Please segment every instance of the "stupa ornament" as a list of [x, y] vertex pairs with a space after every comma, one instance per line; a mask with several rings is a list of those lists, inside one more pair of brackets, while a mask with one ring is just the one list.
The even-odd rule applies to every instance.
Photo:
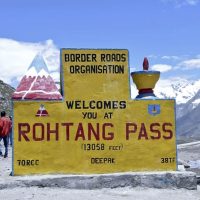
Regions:
[[143, 63], [143, 71], [139, 71], [133, 72], [131, 74], [133, 81], [135, 84], [139, 92], [140, 93], [136, 96], [136, 100], [138, 98], [154, 98], [156, 97], [153, 91], [155, 85], [159, 79], [160, 75], [160, 71], [154, 71], [149, 70], [149, 63], [147, 58], [145, 56]]

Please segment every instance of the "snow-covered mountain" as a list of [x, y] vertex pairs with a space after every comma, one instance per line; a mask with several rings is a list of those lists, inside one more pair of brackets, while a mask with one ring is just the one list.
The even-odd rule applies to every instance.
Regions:
[[[176, 100], [177, 105], [186, 103], [192, 98], [193, 98], [200, 88], [200, 80], [196, 81], [190, 81], [185, 79], [175, 78], [174, 79], [166, 80], [159, 80], [154, 89], [154, 92], [157, 97], [162, 98], [175, 98]], [[138, 92], [134, 84], [131, 84], [131, 96], [134, 100], [135, 96], [137, 96]], [[200, 102], [196, 101], [194, 104], [196, 103], [197, 104]]]
[[[158, 82], [155, 89], [155, 94], [160, 98], [175, 98], [178, 105], [187, 103], [188, 101], [194, 97], [199, 90], [200, 88], [200, 80], [196, 81], [191, 81], [184, 79], [172, 79], [171, 81], [167, 80], [169, 81], [162, 80], [158, 81]], [[195, 102], [198, 103], [198, 101]]]
[[[198, 140], [200, 139], [200, 80], [191, 82], [186, 80], [182, 81], [176, 82], [171, 83], [171, 87], [163, 87], [162, 91], [157, 90], [157, 94], [159, 97], [170, 98], [175, 98], [177, 103], [176, 110], [177, 124], [176, 122], [177, 130], [177, 136], [179, 140], [189, 141]], [[162, 89], [158, 87], [157, 89]]]
[[200, 80], [195, 81], [191, 81], [183, 79], [175, 79], [170, 82], [167, 82], [167, 84], [161, 80], [160, 84], [158, 81], [158, 84], [155, 90], [156, 95], [160, 98], [175, 98], [176, 100], [176, 111], [177, 119], [186, 115], [194, 109], [200, 105]]
[[[196, 139], [200, 139], [200, 80], [195, 81], [191, 81], [178, 78], [180, 79], [164, 80], [159, 80], [154, 91], [157, 97], [162, 98], [175, 98], [176, 100], [176, 105], [177, 133], [178, 139], [187, 141]], [[134, 85], [131, 86], [132, 92], [132, 98], [133, 98], [137, 95], [137, 91]]]
[[50, 75], [47, 67], [41, 54], [38, 54], [33, 60], [26, 73], [20, 82], [20, 83], [17, 88], [13, 95], [13, 99], [54, 99], [52, 100], [62, 99], [62, 97], [58, 90], [55, 83]]
[[186, 138], [193, 138], [200, 139], [200, 90], [198, 90], [194, 97], [191, 98], [187, 103], [183, 104], [177, 106], [178, 110], [177, 109], [179, 116], [178, 114], [177, 123], [177, 132], [179, 137], [181, 138], [185, 137]]

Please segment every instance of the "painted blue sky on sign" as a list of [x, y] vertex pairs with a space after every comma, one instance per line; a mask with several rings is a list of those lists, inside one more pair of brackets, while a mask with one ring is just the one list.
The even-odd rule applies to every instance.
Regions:
[[131, 71], [140, 70], [142, 66], [143, 56], [149, 57], [150, 69], [160, 70], [162, 72], [161, 79], [169, 80], [173, 77], [179, 77], [191, 80], [198, 80], [200, 69], [200, 49], [199, 45], [200, 33], [200, 0], [154, 0], [156, 1], [142, 0], [135, 1], [127, 0], [71, 0], [20, 0], [16, 1], [10, 0], [0, 1], [0, 60], [1, 72], [0, 79], [16, 87], [20, 79], [27, 69], [35, 55], [39, 52], [43, 53], [50, 71], [55, 80], [59, 80], [59, 48], [121, 48], [129, 50]]

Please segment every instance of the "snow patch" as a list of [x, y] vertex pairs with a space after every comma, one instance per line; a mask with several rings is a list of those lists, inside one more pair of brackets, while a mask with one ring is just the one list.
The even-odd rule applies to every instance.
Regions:
[[193, 109], [197, 107], [200, 103], [200, 99], [196, 99], [196, 100], [192, 102], [192, 107]]
[[200, 141], [196, 141], [198, 142], [193, 142], [181, 144], [177, 145], [177, 148], [180, 149], [185, 148], [190, 146], [194, 147], [195, 146], [200, 146]]
[[50, 74], [43, 69], [42, 68], [38, 74], [38, 76], [43, 77], [43, 76], [48, 77], [49, 75]]
[[196, 160], [194, 161], [189, 161], [188, 163], [190, 167], [190, 168], [195, 169], [193, 168], [200, 169], [200, 160]]
[[26, 76], [28, 77], [31, 76], [32, 77], [37, 76], [37, 72], [35, 68], [33, 67], [31, 68], [26, 72]]
[[198, 91], [200, 87], [200, 80], [196, 81], [191, 81], [184, 79], [178, 78], [174, 78], [176, 79], [163, 80], [159, 80], [156, 86], [155, 91], [156, 96], [157, 96], [160, 98], [175, 98], [177, 104], [187, 103], [191, 98], [195, 96], [195, 95]]

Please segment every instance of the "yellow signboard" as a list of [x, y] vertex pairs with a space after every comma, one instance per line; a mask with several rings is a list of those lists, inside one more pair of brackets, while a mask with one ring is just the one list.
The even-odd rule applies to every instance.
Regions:
[[[14, 148], [13, 173], [16, 175], [27, 174], [68, 173], [78, 174], [105, 173], [135, 171], [170, 170], [176, 170], [176, 150], [175, 119], [174, 110], [175, 104], [174, 100], [129, 100], [129, 93], [128, 52], [125, 50], [70, 50], [64, 49], [62, 52], [62, 61], [64, 101], [14, 101]], [[116, 71], [109, 71], [109, 65], [118, 66], [122, 66], [120, 73], [115, 73]], [[38, 110], [42, 108], [46, 112], [46, 116], [38, 115]], [[111, 60], [101, 61], [102, 55], [106, 55]], [[92, 70], [94, 65], [100, 66], [95, 71]]]
[[83, 49], [79, 50], [74, 49], [70, 50], [65, 50], [65, 48], [62, 52], [62, 70], [64, 85], [64, 96], [65, 100], [94, 100], [113, 100], [124, 99], [124, 100], [129, 98], [129, 83], [128, 79], [129, 75], [128, 66], [128, 50], [87, 50]]

